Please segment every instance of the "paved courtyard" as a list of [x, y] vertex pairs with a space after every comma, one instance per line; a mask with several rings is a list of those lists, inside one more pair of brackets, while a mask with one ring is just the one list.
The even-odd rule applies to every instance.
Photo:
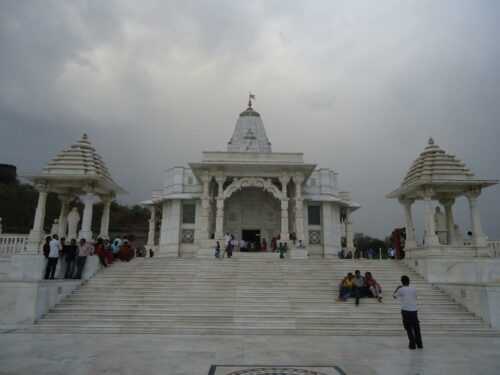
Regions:
[[406, 348], [407, 343], [405, 337], [364, 337], [254, 336], [181, 336], [139, 335], [73, 335], [27, 334], [5, 333], [0, 335], [0, 374], [69, 374], [73, 375], [94, 374], [201, 375], [208, 375], [211, 365], [219, 365], [216, 374], [226, 374], [221, 365], [235, 366], [242, 365], [281, 365], [303, 369], [335, 366], [346, 374], [410, 375], [452, 374], [457, 375], [468, 374], [495, 375], [500, 374], [500, 338], [424, 338], [425, 349], [418, 351], [411, 351]]

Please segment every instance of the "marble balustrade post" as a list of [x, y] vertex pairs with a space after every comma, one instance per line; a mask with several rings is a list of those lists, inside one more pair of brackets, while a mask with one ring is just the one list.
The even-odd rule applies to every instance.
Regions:
[[410, 249], [418, 247], [416, 241], [415, 229], [412, 214], [412, 206], [415, 200], [411, 199], [399, 199], [400, 202], [404, 208], [405, 216], [405, 225], [406, 233], [405, 248]]
[[149, 227], [147, 241], [147, 245], [145, 245], [149, 248], [153, 248], [155, 244], [155, 239], [156, 219], [156, 208], [153, 203], [153, 205], [152, 205], [148, 207], [150, 211]]
[[215, 238], [219, 240], [223, 239], [224, 234], [223, 230], [224, 216], [224, 189], [223, 185], [225, 181], [226, 177], [216, 177], [216, 181], [218, 185], [217, 205], [216, 218], [215, 234]]
[[45, 219], [47, 198], [48, 194], [48, 186], [44, 184], [37, 184], [36, 187], [39, 193], [36, 211], [35, 212], [34, 223], [29, 235], [28, 245], [27, 249], [27, 253], [33, 254], [37, 254], [40, 250], [40, 246], [42, 241], [42, 237], [44, 233], [43, 227]]
[[470, 214], [470, 218], [472, 230], [472, 241], [474, 245], [480, 247], [487, 246], [487, 239], [485, 235], [482, 230], [477, 200], [480, 195], [481, 191], [480, 189], [474, 189], [467, 192], [466, 194], [469, 204]]

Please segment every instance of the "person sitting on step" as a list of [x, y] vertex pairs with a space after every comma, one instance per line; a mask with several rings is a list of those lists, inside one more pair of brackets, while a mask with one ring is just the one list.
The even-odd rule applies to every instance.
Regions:
[[356, 269], [355, 274], [353, 281], [353, 293], [355, 298], [355, 302], [356, 306], [359, 305], [359, 299], [367, 294], [366, 292], [367, 290], [365, 286], [365, 280], [360, 271]]
[[354, 275], [350, 272], [349, 272], [346, 277], [343, 278], [339, 286], [339, 295], [337, 300], [345, 302], [352, 294], [353, 290], [353, 283]]
[[365, 285], [368, 289], [372, 296], [378, 300], [380, 302], [382, 302], [382, 295], [381, 297], [382, 290], [380, 285], [373, 277], [371, 273], [372, 272], [365, 272]]

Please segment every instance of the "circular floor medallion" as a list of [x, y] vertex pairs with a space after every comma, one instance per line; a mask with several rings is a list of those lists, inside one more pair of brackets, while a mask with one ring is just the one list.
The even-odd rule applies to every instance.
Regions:
[[317, 371], [313, 371], [305, 369], [296, 368], [276, 367], [268, 367], [264, 368], [253, 368], [240, 370], [228, 373], [227, 375], [327, 375]]

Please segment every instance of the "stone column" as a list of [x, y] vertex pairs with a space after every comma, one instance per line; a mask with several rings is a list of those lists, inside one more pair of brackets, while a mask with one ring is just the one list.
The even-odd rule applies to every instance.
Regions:
[[347, 250], [351, 250], [354, 255], [354, 239], [352, 227], [351, 213], [352, 213], [350, 208], [346, 208], [345, 226], [346, 246]]
[[166, 234], [166, 245], [163, 250], [162, 248], [163, 256], [176, 257], [180, 256], [181, 228], [182, 205], [180, 199], [175, 199], [170, 201], [168, 212], [168, 224]]
[[302, 175], [298, 175], [294, 177], [295, 187], [295, 225], [296, 229], [297, 243], [302, 240], [302, 244], [305, 245], [304, 236], [304, 201], [302, 195], [302, 185], [304, 181], [304, 177]]
[[156, 219], [156, 208], [153, 203], [153, 205], [152, 205], [148, 207], [150, 211], [149, 228], [148, 233], [147, 242], [146, 246], [149, 248], [153, 248], [155, 244], [155, 239]]
[[48, 186], [44, 184], [37, 184], [36, 187], [39, 193], [37, 207], [35, 212], [34, 223], [29, 235], [27, 250], [28, 253], [35, 254], [39, 252], [43, 234], [44, 234], [43, 228], [45, 219], [46, 209], [46, 204], [48, 193]]
[[202, 183], [201, 209], [200, 218], [199, 229], [200, 233], [198, 238], [201, 240], [205, 240], [209, 239], [209, 226], [210, 204], [210, 194], [209, 190], [211, 177], [207, 174], [206, 174], [201, 177]]
[[112, 201], [112, 197], [103, 197], [102, 200], [104, 205], [103, 208], [101, 219], [100, 232], [99, 237], [103, 238], [104, 239], [109, 239], [109, 233], [110, 213], [110, 209]]
[[435, 223], [434, 218], [434, 213], [432, 201], [433, 193], [432, 189], [426, 189], [423, 194], [425, 215], [425, 225], [426, 231], [424, 239], [425, 245], [426, 247], [439, 246], [439, 239], [436, 233]]
[[477, 201], [481, 191], [480, 189], [474, 189], [467, 192], [466, 195], [469, 203], [470, 213], [470, 218], [472, 230], [472, 241], [475, 246], [482, 247], [487, 246], [487, 238], [483, 232], [482, 229]]
[[399, 202], [403, 205], [405, 213], [405, 224], [406, 232], [405, 249], [412, 249], [417, 247], [415, 231], [412, 214], [412, 205], [415, 201], [412, 199], [400, 199]]
[[60, 216], [59, 214], [58, 225], [58, 233], [59, 238], [63, 238], [66, 236], [67, 226], [67, 218], [69, 211], [69, 205], [71, 198], [71, 196], [62, 194], [58, 196], [58, 197], [61, 203]]
[[448, 199], [440, 200], [440, 202], [443, 206], [445, 210], [446, 221], [447, 229], [447, 244], [450, 245], [454, 245], [456, 240], [455, 235], [455, 226], [453, 214], [453, 206], [455, 202], [455, 198], [450, 198]]
[[161, 221], [159, 247], [160, 251], [163, 251], [164, 248], [166, 248], [167, 242], [168, 216], [169, 204], [169, 201], [166, 200], [162, 202], [162, 204]]
[[217, 205], [216, 218], [215, 239], [221, 240], [224, 235], [223, 231], [224, 213], [224, 202], [223, 189], [224, 191], [223, 185], [226, 178], [222, 176], [223, 177], [216, 177], [216, 181], [218, 185]]
[[87, 240], [87, 241], [92, 240], [92, 226], [93, 206], [96, 201], [96, 197], [93, 193], [91, 189], [86, 189], [87, 193], [81, 197], [81, 200], [84, 204], [84, 208], [83, 213], [81, 230], [79, 234], [79, 239], [83, 238]]
[[281, 210], [281, 225], [280, 242], [287, 243], [289, 239], [289, 225], [288, 208], [287, 185], [291, 177], [285, 175], [279, 178], [282, 186]]

